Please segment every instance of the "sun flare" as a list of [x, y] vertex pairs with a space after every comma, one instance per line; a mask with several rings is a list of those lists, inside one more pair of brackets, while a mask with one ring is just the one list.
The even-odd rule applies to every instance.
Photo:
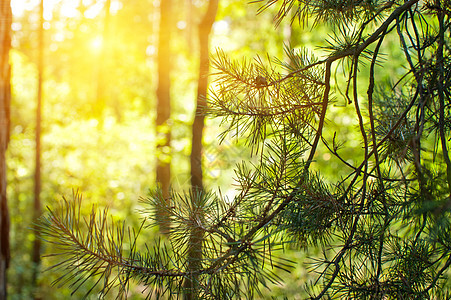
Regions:
[[103, 38], [100, 36], [95, 36], [90, 42], [90, 47], [93, 52], [97, 53], [101, 51], [103, 47]]

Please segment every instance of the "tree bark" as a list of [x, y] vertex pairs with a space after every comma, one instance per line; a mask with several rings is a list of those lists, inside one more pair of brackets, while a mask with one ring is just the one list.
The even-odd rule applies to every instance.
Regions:
[[[36, 118], [35, 141], [35, 163], [34, 186], [34, 221], [37, 221], [41, 214], [41, 201], [40, 197], [41, 193], [41, 137], [42, 103], [43, 63], [44, 31], [43, 27], [44, 19], [43, 12], [44, 14], [44, 6], [43, 4], [44, 0], [41, 0], [40, 7], [40, 24], [38, 32], [38, 86], [37, 97]], [[32, 282], [33, 288], [36, 288], [40, 262], [41, 243], [39, 231], [36, 226], [34, 232], [35, 233], [33, 245], [32, 260], [34, 264], [32, 278]]]
[[[204, 215], [201, 199], [204, 197], [202, 167], [202, 142], [204, 123], [204, 110], [207, 104], [206, 100], [208, 85], [209, 63], [209, 37], [213, 23], [216, 17], [218, 6], [218, 0], [209, 0], [207, 11], [199, 25], [199, 40], [200, 60], [197, 99], [196, 111], [192, 128], [192, 149], [190, 158], [191, 168], [191, 181], [192, 189], [191, 198], [193, 211], [191, 219], [202, 222]], [[189, 300], [196, 299], [198, 294], [198, 276], [194, 273], [202, 267], [202, 246], [204, 238], [204, 230], [194, 225], [191, 229], [188, 245], [187, 258], [187, 267], [188, 271], [193, 272], [191, 276], [185, 279], [184, 284], [185, 293], [184, 296], [185, 300]]]
[[9, 53], [11, 42], [11, 30], [12, 16], [10, 2], [3, 0], [0, 5], [0, 83], [0, 300], [6, 300], [7, 296], [7, 275], [6, 271], [9, 265], [10, 254], [9, 239], [9, 215], [7, 201], [6, 187], [7, 183], [6, 174], [6, 152], [9, 140], [10, 126], [10, 101], [11, 97], [10, 84], [10, 78], [11, 74], [9, 60]]
[[204, 124], [204, 116], [203, 111], [207, 104], [206, 100], [208, 84], [209, 62], [209, 36], [214, 20], [215, 20], [218, 7], [218, 0], [210, 0], [208, 6], [207, 12], [199, 25], [199, 36], [200, 58], [199, 73], [197, 97], [197, 105], [192, 130], [192, 149], [190, 158], [191, 166], [191, 183], [193, 188], [198, 189], [203, 189], [202, 160], [202, 140]]
[[[160, 24], [159, 31], [158, 54], [157, 60], [158, 66], [158, 72], [157, 103], [156, 130], [157, 136], [157, 155], [156, 178], [157, 183], [162, 190], [162, 194], [166, 202], [169, 202], [170, 178], [171, 174], [170, 169], [170, 162], [171, 156], [170, 147], [171, 133], [170, 114], [171, 110], [170, 95], [170, 71], [171, 67], [170, 60], [171, 60], [170, 45], [172, 27], [171, 16], [172, 0], [162, 0], [160, 3]], [[168, 217], [164, 210], [158, 212], [160, 231], [165, 234], [169, 233], [170, 226]]]

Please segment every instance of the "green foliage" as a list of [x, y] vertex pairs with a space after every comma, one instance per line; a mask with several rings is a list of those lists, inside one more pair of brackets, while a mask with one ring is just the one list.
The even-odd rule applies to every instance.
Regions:
[[[103, 296], [115, 286], [126, 296], [131, 279], [147, 287], [147, 297], [190, 298], [209, 299], [264, 298], [265, 288], [282, 285], [281, 271], [293, 271], [300, 262], [288, 260], [283, 253], [287, 249], [306, 252], [311, 280], [306, 285], [306, 291], [312, 299], [330, 298], [401, 299], [442, 298], [449, 296], [449, 283], [446, 277], [451, 263], [450, 206], [451, 182], [451, 162], [448, 154], [450, 127], [449, 40], [449, 7], [439, 1], [327, 1], [262, 0], [262, 10], [277, 6], [276, 24], [294, 10], [294, 17], [303, 22], [312, 17], [316, 26], [324, 21], [333, 29], [323, 58], [315, 58], [308, 49], [285, 49], [287, 60], [256, 57], [253, 61], [231, 59], [223, 50], [217, 50], [213, 60], [215, 71], [207, 115], [220, 118], [225, 128], [219, 140], [232, 136], [245, 142], [254, 156], [252, 160], [238, 164], [235, 171], [238, 190], [233, 198], [196, 190], [180, 194], [173, 191], [168, 200], [156, 189], [144, 202], [144, 220], [140, 229], [155, 226], [154, 210], [165, 210], [173, 226], [167, 241], [149, 242], [138, 248], [138, 231], [128, 230], [123, 224], [107, 223], [107, 214], [93, 211], [87, 219], [80, 214], [80, 195], [62, 203], [58, 209], [50, 209], [40, 224], [46, 239], [51, 243], [60, 246], [60, 266], [71, 271], [59, 279], [76, 290], [87, 278], [97, 278]], [[396, 39], [401, 47], [405, 70], [388, 82], [377, 77], [393, 59], [385, 47]], [[354, 129], [336, 127], [327, 118], [335, 102], [353, 107]], [[319, 157], [327, 154], [340, 164], [342, 178], [322, 172]], [[353, 148], [353, 162], [348, 159], [340, 130], [358, 135], [359, 147]]]
[[[215, 82], [220, 92], [212, 91], [210, 105], [208, 113], [216, 117], [223, 117], [223, 122], [228, 124], [229, 130], [224, 131], [223, 136], [233, 128], [236, 136], [247, 135], [248, 146], [257, 147], [268, 137], [277, 133], [284, 129], [288, 135], [309, 137], [311, 130], [311, 125], [315, 123], [315, 116], [319, 114], [319, 110], [315, 108], [320, 106], [322, 93], [321, 72], [311, 68], [301, 74], [297, 70], [302, 70], [306, 65], [315, 64], [310, 62], [316, 60], [305, 53], [291, 53], [287, 50], [292, 66], [279, 61], [274, 62], [289, 70], [296, 68], [295, 71], [284, 77], [278, 72], [272, 62], [268, 60], [269, 70], [261, 58], [257, 57], [253, 63], [230, 61], [222, 51], [217, 51], [217, 58], [213, 61], [213, 65], [218, 71]], [[320, 88], [314, 83], [320, 83]], [[262, 82], [257, 81], [261, 78]]]

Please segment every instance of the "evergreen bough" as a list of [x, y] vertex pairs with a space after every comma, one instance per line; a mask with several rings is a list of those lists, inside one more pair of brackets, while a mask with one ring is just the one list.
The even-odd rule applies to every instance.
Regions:
[[[326, 23], [332, 30], [324, 58], [316, 58], [308, 50], [286, 48], [288, 63], [278, 59], [234, 61], [219, 49], [213, 57], [214, 81], [206, 114], [221, 118], [227, 128], [222, 136], [232, 133], [244, 139], [258, 159], [257, 163], [242, 163], [235, 168], [239, 192], [233, 200], [196, 189], [183, 194], [172, 192], [169, 206], [157, 189], [143, 202], [150, 208], [140, 229], [136, 231], [108, 220], [108, 212], [94, 209], [87, 218], [80, 214], [81, 196], [75, 192], [73, 199], [62, 201], [60, 207], [50, 210], [40, 221], [43, 238], [59, 248], [60, 263], [52, 267], [64, 272], [57, 281], [76, 290], [92, 277], [97, 279], [103, 296], [116, 286], [120, 297], [127, 295], [130, 279], [147, 287], [147, 297], [210, 299], [256, 298], [269, 283], [281, 282], [277, 269], [289, 271], [297, 262], [284, 259], [283, 248], [287, 245], [293, 249], [319, 248], [323, 256], [310, 257], [315, 280], [305, 286], [311, 298], [404, 299], [443, 299], [450, 296], [448, 278], [451, 262], [451, 164], [448, 151], [451, 125], [450, 112], [451, 65], [450, 60], [451, 1], [316, 0], [260, 0], [261, 10], [277, 4], [276, 24], [288, 16], [300, 24], [314, 21], [313, 27]], [[327, 114], [333, 100], [353, 105], [360, 135], [362, 161], [352, 164], [342, 156], [339, 138], [326, 138]], [[320, 172], [311, 170], [320, 144], [348, 170], [347, 176], [332, 184], [326, 182]], [[153, 211], [166, 210], [171, 221], [171, 231], [166, 242], [154, 241], [142, 249], [137, 246], [139, 232], [155, 224]], [[383, 53], [385, 40], [397, 39], [401, 48], [404, 72], [390, 83], [376, 82], [375, 77], [394, 58], [388, 53]], [[334, 76], [344, 78], [345, 86], [336, 86], [332, 80]]]

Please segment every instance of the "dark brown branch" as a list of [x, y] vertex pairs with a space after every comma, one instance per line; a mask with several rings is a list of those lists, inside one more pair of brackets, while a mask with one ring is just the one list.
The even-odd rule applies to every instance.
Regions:
[[447, 141], [444, 128], [445, 122], [444, 112], [445, 110], [444, 97], [445, 99], [444, 92], [445, 73], [444, 64], [444, 57], [443, 50], [445, 46], [445, 42], [444, 38], [445, 33], [444, 22], [444, 11], [442, 8], [438, 8], [437, 14], [439, 25], [439, 42], [437, 50], [436, 59], [438, 70], [438, 77], [437, 84], [438, 88], [439, 106], [439, 132], [443, 157], [446, 164], [449, 199], [451, 200], [451, 161], [449, 157], [447, 146]]

